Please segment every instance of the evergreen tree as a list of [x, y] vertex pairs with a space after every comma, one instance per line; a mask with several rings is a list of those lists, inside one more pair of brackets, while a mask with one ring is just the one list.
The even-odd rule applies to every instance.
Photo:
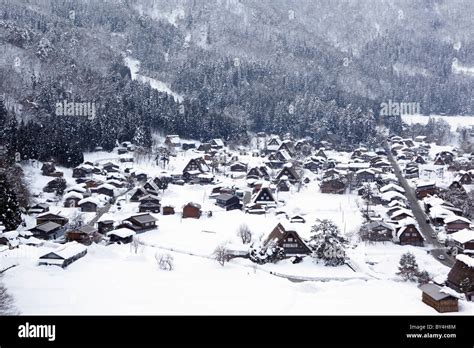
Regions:
[[257, 263], [257, 264], [274, 263], [283, 259], [285, 255], [284, 249], [274, 244], [270, 243], [269, 245], [263, 246], [251, 247], [249, 253], [249, 257], [251, 261]]
[[312, 226], [311, 233], [310, 242], [309, 244], [313, 251], [313, 256], [316, 261], [322, 260], [327, 266], [336, 266], [344, 264], [347, 259], [345, 249], [348, 243], [347, 239], [343, 237], [337, 225], [335, 225], [331, 220], [326, 219], [322, 220], [318, 220], [316, 224]]
[[9, 182], [5, 173], [0, 171], [0, 220], [3, 224], [7, 230], [13, 230], [17, 228], [22, 222], [19, 203], [18, 203], [16, 195]]
[[406, 281], [412, 281], [416, 280], [417, 276], [419, 273], [418, 265], [415, 258], [414, 254], [408, 252], [404, 254], [401, 257], [399, 264], [399, 270], [396, 274], [400, 276]]

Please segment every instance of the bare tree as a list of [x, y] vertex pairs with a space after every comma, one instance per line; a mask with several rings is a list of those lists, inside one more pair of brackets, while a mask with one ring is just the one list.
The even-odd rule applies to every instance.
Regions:
[[243, 244], [247, 244], [251, 242], [252, 238], [252, 234], [247, 224], [241, 224], [238, 231], [238, 235], [241, 239]]
[[222, 265], [220, 266], [224, 266], [225, 262], [228, 262], [230, 258], [229, 250], [227, 248], [224, 244], [220, 245], [215, 249], [213, 256], [214, 255], [215, 260], [216, 260]]
[[172, 271], [174, 268], [174, 261], [173, 257], [169, 254], [160, 254], [156, 253], [155, 256], [155, 258], [158, 264], [159, 268], [163, 270]]
[[141, 248], [141, 244], [142, 244], [140, 239], [138, 238], [133, 238], [133, 239], [130, 245], [131, 251], [135, 253], [136, 254], [138, 254]]
[[70, 229], [75, 229], [80, 227], [84, 225], [84, 217], [82, 213], [78, 211], [77, 210], [71, 218], [70, 217], [69, 223], [68, 225]]

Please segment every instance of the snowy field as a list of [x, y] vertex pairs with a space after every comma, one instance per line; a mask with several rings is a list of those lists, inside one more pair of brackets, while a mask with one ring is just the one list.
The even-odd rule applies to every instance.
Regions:
[[[435, 310], [421, 303], [421, 293], [414, 283], [399, 282], [395, 276], [395, 262], [406, 249], [415, 251], [421, 267], [433, 265], [432, 260], [421, 258], [423, 252], [416, 248], [392, 246], [364, 247], [360, 255], [375, 264], [372, 271], [378, 276], [363, 280], [295, 282], [268, 274], [262, 270], [232, 262], [222, 267], [212, 260], [206, 258], [173, 253], [176, 268], [172, 272], [159, 270], [154, 257], [157, 248], [144, 247], [137, 255], [126, 245], [101, 246], [93, 245], [85, 257], [64, 269], [52, 266], [37, 266], [34, 258], [25, 257], [21, 265], [5, 273], [4, 281], [14, 296], [16, 304], [22, 314], [192, 314], [200, 315], [211, 314], [277, 314], [290, 315], [294, 314], [313, 315], [318, 314], [335, 315], [339, 314], [422, 315], [436, 315]], [[474, 304], [460, 301], [460, 314], [474, 314]], [[447, 273], [447, 269], [442, 269], [440, 273]]]
[[429, 116], [421, 115], [402, 115], [402, 120], [409, 124], [413, 124], [418, 123], [423, 125], [427, 124], [430, 117], [437, 119], [442, 119], [446, 121], [450, 126], [452, 131], [456, 131], [457, 127], [469, 127], [474, 126], [474, 116], [455, 116], [433, 115]]

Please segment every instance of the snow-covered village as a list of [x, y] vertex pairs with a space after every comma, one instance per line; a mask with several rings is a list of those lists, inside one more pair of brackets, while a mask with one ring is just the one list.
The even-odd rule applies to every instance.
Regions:
[[[407, 342], [451, 344], [472, 340], [470, 317], [474, 315], [474, 5], [473, 0], [199, 0], [0, 0], [0, 348], [49, 341], [60, 344], [74, 336], [75, 344], [86, 345], [89, 335], [77, 335], [78, 328], [88, 327], [102, 337], [94, 344], [134, 344], [138, 336], [165, 343], [165, 338], [195, 344], [214, 340], [206, 329], [222, 334], [229, 343], [296, 343], [302, 329], [296, 317], [311, 316], [311, 330], [332, 343]], [[272, 333], [279, 325], [290, 334]]]
[[[70, 169], [56, 166], [54, 162], [29, 161], [21, 165], [34, 202], [21, 216], [22, 224], [15, 231], [4, 227], [0, 237], [3, 280], [13, 295], [16, 309], [28, 314], [124, 314], [128, 313], [149, 314], [247, 314], [357, 314], [430, 314], [450, 312], [473, 314], [474, 232], [471, 227], [473, 175], [471, 153], [463, 154], [455, 147], [442, 147], [425, 142], [425, 137], [405, 138], [394, 135], [378, 148], [359, 147], [352, 149], [342, 148], [327, 141], [315, 142], [258, 133], [250, 146], [229, 146], [220, 138], [201, 143], [171, 135], [154, 137], [154, 151], [144, 151], [128, 141], [120, 143], [112, 152], [98, 151], [84, 153], [84, 163]], [[466, 193], [470, 198], [459, 204], [451, 199]]]

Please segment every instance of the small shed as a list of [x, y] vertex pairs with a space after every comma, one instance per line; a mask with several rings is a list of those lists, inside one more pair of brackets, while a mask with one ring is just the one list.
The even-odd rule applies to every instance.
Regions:
[[123, 227], [125, 228], [121, 228], [107, 232], [106, 235], [112, 243], [126, 244], [132, 242], [133, 238], [136, 233], [136, 232], [128, 228]]
[[174, 215], [175, 213], [174, 207], [170, 205], [167, 205], [162, 207], [162, 214], [165, 215]]
[[440, 313], [453, 312], [458, 312], [458, 295], [451, 289], [437, 285], [432, 283], [422, 285], [418, 287], [422, 290], [422, 301], [426, 304], [432, 307]]
[[187, 203], [183, 208], [182, 217], [185, 218], [195, 218], [199, 219], [202, 213], [201, 209], [201, 205], [200, 205], [196, 203], [190, 202], [191, 203]]
[[80, 258], [86, 255], [87, 251], [86, 247], [76, 242], [70, 242], [60, 247], [53, 251], [49, 252], [45, 254], [39, 258], [39, 265], [56, 265], [64, 268]]

